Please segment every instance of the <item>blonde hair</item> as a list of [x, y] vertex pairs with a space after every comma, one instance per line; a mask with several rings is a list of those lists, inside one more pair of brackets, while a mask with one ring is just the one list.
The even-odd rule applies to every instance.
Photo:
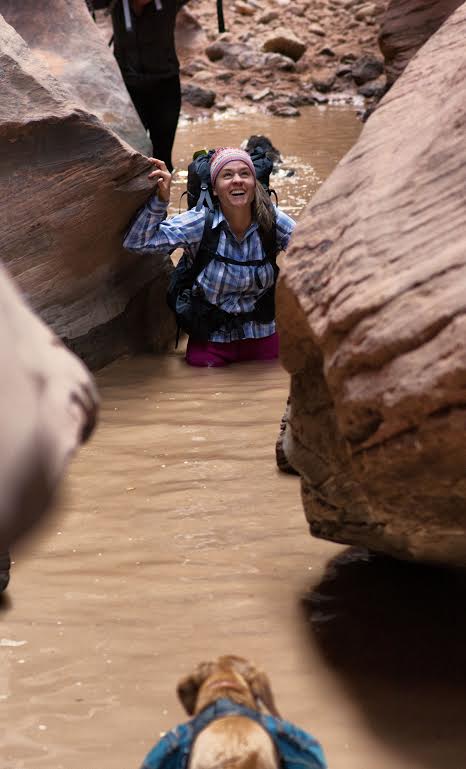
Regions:
[[269, 233], [274, 224], [274, 217], [273, 206], [269, 195], [260, 182], [256, 180], [256, 184], [254, 200], [252, 204], [252, 212], [255, 219], [257, 220], [261, 234]]

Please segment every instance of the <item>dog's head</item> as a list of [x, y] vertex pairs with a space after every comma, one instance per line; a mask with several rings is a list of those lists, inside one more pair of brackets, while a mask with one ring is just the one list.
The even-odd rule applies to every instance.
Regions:
[[197, 713], [209, 704], [221, 698], [226, 697], [249, 708], [259, 710], [261, 704], [267, 708], [272, 715], [279, 717], [267, 675], [243, 658], [233, 655], [226, 655], [213, 662], [200, 663], [194, 672], [180, 681], [177, 688], [178, 695], [186, 711], [190, 715]]

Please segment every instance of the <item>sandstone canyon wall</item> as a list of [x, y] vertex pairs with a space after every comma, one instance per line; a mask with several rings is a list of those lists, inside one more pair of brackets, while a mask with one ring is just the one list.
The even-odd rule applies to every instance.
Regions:
[[422, 48], [369, 119], [360, 138], [312, 200], [298, 225], [279, 285], [278, 308], [283, 362], [292, 375], [290, 416], [283, 443], [288, 458], [302, 476], [302, 494], [312, 534], [345, 543], [357, 543], [401, 557], [453, 564], [466, 565], [466, 228], [465, 205], [466, 171], [466, 58], [464, 54], [466, 7], [464, 3]]
[[379, 37], [379, 45], [384, 56], [387, 85], [391, 86], [405, 68], [413, 56], [440, 27], [452, 12], [462, 4], [463, 0], [431, 0], [427, 3], [420, 0], [391, 0], [386, 10], [381, 27]]
[[117, 64], [108, 43], [111, 33], [111, 26], [105, 36], [100, 33], [86, 6], [85, 0], [41, 0], [40, 5], [32, 0], [0, 0], [0, 13], [7, 23], [11, 25], [43, 63], [49, 72], [65, 86], [74, 104], [81, 102], [85, 109], [94, 114], [106, 125], [137, 150], [148, 155], [151, 145], [125, 87]]
[[67, 88], [47, 71], [43, 60], [35, 56], [16, 32], [0, 16], [0, 65], [2, 72], [2, 99], [0, 105], [0, 243], [4, 263], [33, 308], [69, 346], [94, 367], [101, 366], [127, 350], [140, 349], [164, 349], [174, 339], [174, 325], [165, 302], [165, 291], [172, 265], [168, 258], [146, 259], [128, 254], [121, 246], [122, 236], [130, 218], [150, 193], [147, 160], [128, 145], [70, 95]]

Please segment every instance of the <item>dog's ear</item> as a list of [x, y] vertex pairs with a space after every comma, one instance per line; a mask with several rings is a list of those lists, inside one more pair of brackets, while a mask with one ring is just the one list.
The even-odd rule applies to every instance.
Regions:
[[197, 698], [199, 688], [199, 684], [195, 674], [194, 675], [190, 675], [180, 680], [177, 686], [177, 694], [188, 715], [193, 715]]
[[234, 655], [228, 655], [228, 656], [220, 658], [220, 662], [224, 661], [235, 669], [246, 681], [257, 703], [262, 702], [272, 715], [281, 718], [280, 714], [277, 709], [272, 692], [270, 682], [267, 675], [262, 671], [257, 669], [254, 665], [244, 658]]
[[177, 694], [188, 715], [194, 715], [199, 689], [211, 672], [212, 663], [200, 663], [194, 673], [183, 678], [179, 682], [177, 686]]
[[248, 679], [248, 683], [255, 699], [261, 701], [273, 716], [281, 718], [276, 706], [268, 677], [263, 671], [254, 671]]

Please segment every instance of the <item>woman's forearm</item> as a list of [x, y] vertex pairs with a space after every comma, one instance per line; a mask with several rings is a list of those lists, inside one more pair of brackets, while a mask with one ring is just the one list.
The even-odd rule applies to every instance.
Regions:
[[129, 228], [126, 234], [123, 242], [123, 246], [128, 249], [134, 251], [143, 251], [151, 252], [161, 250], [163, 239], [160, 238], [160, 224], [166, 218], [167, 203], [159, 200], [158, 196], [155, 194], [136, 215]]
[[168, 254], [179, 248], [183, 248], [192, 254], [196, 253], [203, 235], [205, 220], [205, 212], [193, 209], [170, 218], [166, 219], [167, 204], [154, 195], [143, 208], [139, 211], [128, 230], [123, 243], [124, 247], [135, 252]]

